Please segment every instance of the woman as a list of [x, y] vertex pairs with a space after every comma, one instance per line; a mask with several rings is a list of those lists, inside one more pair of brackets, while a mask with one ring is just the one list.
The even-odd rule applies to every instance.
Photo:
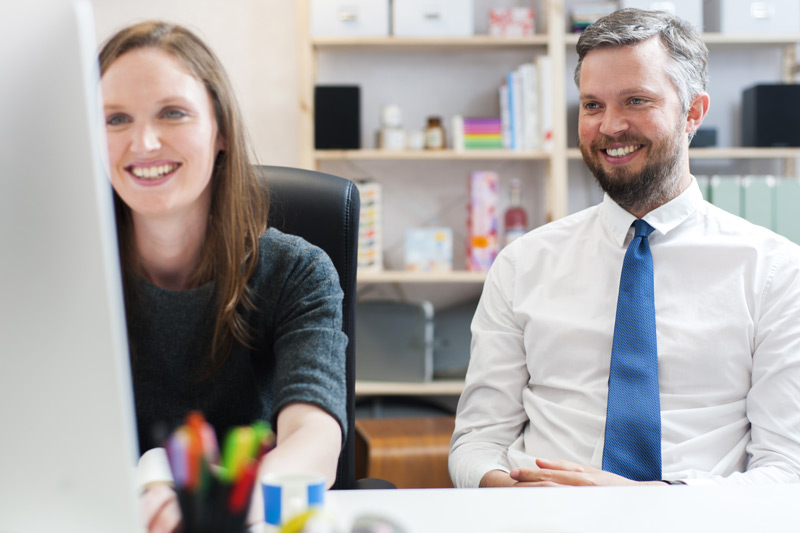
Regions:
[[[278, 447], [264, 458], [261, 471], [316, 470], [332, 485], [346, 426], [344, 352], [347, 340], [341, 329], [341, 293], [336, 272], [326, 254], [300, 239], [266, 228], [267, 198], [251, 163], [243, 124], [228, 80], [216, 56], [187, 29], [161, 22], [144, 22], [121, 30], [104, 45], [99, 56], [111, 175], [115, 196], [141, 452], [158, 446], [153, 433], [158, 424], [179, 422], [189, 410], [200, 409], [218, 432], [259, 419], [270, 421], [276, 430]], [[142, 499], [149, 531], [172, 531], [180, 520], [174, 493], [166, 484], [150, 484]]]

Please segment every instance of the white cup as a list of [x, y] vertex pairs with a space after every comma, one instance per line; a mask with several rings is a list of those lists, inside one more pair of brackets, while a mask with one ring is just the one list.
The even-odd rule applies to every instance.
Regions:
[[261, 478], [264, 506], [264, 517], [268, 531], [276, 530], [293, 518], [315, 508], [321, 509], [324, 505], [325, 479], [323, 475], [312, 473], [274, 473], [265, 475]]

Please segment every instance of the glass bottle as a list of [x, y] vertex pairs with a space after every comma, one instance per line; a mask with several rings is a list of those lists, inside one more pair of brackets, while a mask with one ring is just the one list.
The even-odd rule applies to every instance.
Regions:
[[510, 200], [509, 205], [505, 212], [504, 217], [505, 230], [504, 239], [504, 245], [507, 245], [514, 240], [527, 232], [527, 214], [521, 203], [521, 183], [519, 179], [515, 178], [510, 181]]
[[445, 132], [443, 126], [442, 126], [440, 117], [436, 116], [432, 116], [427, 119], [427, 126], [425, 130], [425, 149], [445, 149]]

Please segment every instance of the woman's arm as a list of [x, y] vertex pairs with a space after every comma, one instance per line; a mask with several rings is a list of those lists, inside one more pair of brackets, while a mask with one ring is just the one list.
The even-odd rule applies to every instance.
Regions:
[[342, 430], [336, 419], [322, 409], [314, 405], [305, 403], [291, 403], [281, 410], [277, 418], [277, 447], [267, 454], [262, 462], [260, 471], [262, 475], [269, 472], [312, 472], [324, 475], [327, 487], [331, 487], [335, 479], [338, 460], [342, 444]]

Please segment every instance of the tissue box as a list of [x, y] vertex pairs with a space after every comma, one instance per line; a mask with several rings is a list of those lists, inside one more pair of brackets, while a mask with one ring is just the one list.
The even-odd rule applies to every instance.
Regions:
[[489, 11], [489, 34], [493, 36], [514, 37], [534, 35], [534, 12], [533, 8], [513, 7], [511, 8], [491, 8]]
[[707, 2], [704, 11], [706, 31], [717, 31], [722, 33], [741, 34], [800, 33], [800, 3], [796, 0], [778, 0], [756, 1], [734, 0], [720, 0], [716, 2]]
[[468, 242], [466, 267], [468, 271], [484, 272], [489, 270], [499, 251], [498, 228], [499, 178], [498, 173], [491, 171], [477, 171], [471, 173], [469, 184]]
[[452, 268], [452, 229], [445, 227], [436, 227], [434, 228], [416, 228], [407, 230], [405, 245], [405, 270], [428, 272], [450, 272]]
[[360, 36], [377, 37], [389, 35], [389, 7], [388, 0], [310, 0], [310, 30], [312, 35], [321, 37], [336, 36]]
[[472, 36], [474, 32], [473, 0], [393, 0], [392, 6], [393, 35], [404, 37], [439, 37]]

